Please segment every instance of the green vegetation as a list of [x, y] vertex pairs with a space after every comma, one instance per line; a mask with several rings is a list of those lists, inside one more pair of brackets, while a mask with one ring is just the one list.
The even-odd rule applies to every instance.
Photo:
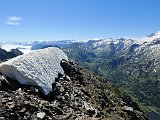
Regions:
[[[154, 65], [154, 60], [144, 59], [146, 56], [141, 57], [141, 55], [137, 55], [136, 57], [129, 52], [129, 50], [125, 50], [120, 53], [110, 56], [105, 56], [103, 53], [103, 57], [101, 57], [102, 53], [98, 52], [92, 52], [88, 50], [85, 49], [85, 47], [78, 47], [78, 43], [76, 47], [75, 46], [70, 49], [70, 51], [65, 50], [69, 57], [73, 59], [80, 64], [93, 72], [97, 73], [97, 74], [105, 79], [113, 85], [117, 87], [121, 90], [125, 92], [130, 95], [133, 100], [138, 103], [141, 108], [142, 109], [147, 112], [153, 110], [157, 110], [155, 111], [160, 112], [160, 103], [159, 105], [160, 97], [160, 86], [159, 75], [160, 71], [158, 68], [156, 72], [154, 70], [155, 66]], [[140, 59], [135, 59], [137, 57]]]

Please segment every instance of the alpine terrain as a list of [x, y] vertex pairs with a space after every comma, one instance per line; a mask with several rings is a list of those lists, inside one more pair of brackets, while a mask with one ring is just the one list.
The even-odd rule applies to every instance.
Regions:
[[134, 100], [134, 101], [138, 102], [140, 106], [143, 110], [147, 112], [151, 111], [160, 112], [160, 103], [159, 105], [160, 97], [160, 32], [156, 32], [146, 37], [139, 39], [123, 39], [125, 38], [117, 39], [108, 39], [90, 40], [86, 42], [76, 43], [71, 44], [70, 47], [63, 49], [69, 57], [73, 59], [86, 68], [96, 73], [100, 76], [104, 78], [113, 85], [117, 86], [117, 87], [130, 95]]
[[85, 69], [73, 61], [69, 60], [67, 56], [63, 51], [58, 48], [53, 47], [49, 47], [41, 50], [37, 50], [23, 55], [18, 56], [0, 64], [0, 73], [1, 71], [0, 80], [0, 120], [62, 120], [149, 120], [144, 113], [134, 101], [126, 94], [121, 92], [116, 88], [111, 85], [105, 80], [97, 76], [91, 72]]

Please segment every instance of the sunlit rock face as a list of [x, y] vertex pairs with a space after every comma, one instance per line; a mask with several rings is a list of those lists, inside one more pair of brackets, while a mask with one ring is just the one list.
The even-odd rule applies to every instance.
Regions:
[[55, 78], [58, 77], [58, 73], [62, 74], [63, 76], [64, 72], [60, 64], [60, 63], [62, 59], [67, 60], [68, 60], [68, 58], [64, 52], [58, 48], [54, 47], [50, 47], [50, 48], [43, 49], [31, 52], [32, 53], [25, 54], [9, 60], [1, 64], [0, 65], [0, 72], [5, 75], [13, 79], [18, 80], [21, 84], [34, 85], [39, 86], [42, 90], [42, 91], [46, 96], [51, 90], [52, 92], [52, 83], [56, 82], [55, 81]]

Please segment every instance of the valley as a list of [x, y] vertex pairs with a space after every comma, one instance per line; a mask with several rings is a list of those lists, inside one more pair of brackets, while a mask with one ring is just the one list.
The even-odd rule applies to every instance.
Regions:
[[140, 40], [124, 39], [119, 39], [115, 40], [109, 39], [105, 39], [97, 41], [89, 41], [85, 43], [76, 43], [72, 44], [70, 48], [64, 49], [68, 55], [70, 57], [82, 65], [86, 68], [96, 73], [100, 76], [104, 78], [108, 81], [113, 85], [114, 85], [131, 96], [136, 102], [138, 102], [142, 109], [146, 111], [146, 112], [151, 111], [155, 111], [160, 112], [160, 106], [159, 102], [160, 98], [160, 57], [160, 33], [158, 32], [146, 37], [146, 42], [144, 38]]
[[[108, 39], [90, 40], [86, 42], [66, 41], [42, 41], [30, 42], [23, 44], [20, 48], [29, 45], [30, 47], [29, 51], [33, 51], [39, 49], [43, 49], [43, 48], [55, 46], [60, 48], [68, 55], [69, 59], [72, 59], [87, 69], [93, 72], [107, 80], [110, 84], [117, 87], [122, 91], [128, 94], [133, 100], [139, 104], [140, 108], [144, 110], [146, 113], [150, 113], [155, 112], [160, 113], [160, 106], [159, 102], [160, 98], [160, 53], [160, 32], [157, 32], [141, 39], [135, 39], [137, 40], [129, 39], [123, 39], [125, 38], [117, 39]], [[4, 45], [7, 46], [7, 44]]]

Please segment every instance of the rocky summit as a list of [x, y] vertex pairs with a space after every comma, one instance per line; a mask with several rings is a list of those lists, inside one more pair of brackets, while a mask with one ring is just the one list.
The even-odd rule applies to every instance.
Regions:
[[30, 85], [26, 85], [22, 84], [17, 81], [2, 75], [0, 77], [0, 120], [60, 120], [148, 120], [144, 113], [139, 108], [137, 104], [131, 100], [131, 98], [124, 93], [122, 93], [117, 89], [108, 84], [105, 80], [98, 77], [94, 74], [88, 71], [72, 61], [68, 61], [62, 60], [60, 64], [64, 71], [65, 75], [59, 74], [55, 81], [52, 85], [52, 91], [49, 95], [44, 95], [39, 89], [38, 87]]

